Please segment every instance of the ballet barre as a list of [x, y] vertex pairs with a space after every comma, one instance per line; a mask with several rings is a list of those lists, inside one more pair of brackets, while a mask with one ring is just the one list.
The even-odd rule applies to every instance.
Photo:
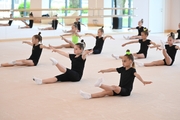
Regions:
[[124, 17], [136, 17], [136, 15], [101, 15], [97, 16], [66, 16], [52, 17], [33, 17], [29, 18], [31, 17], [27, 17], [13, 18], [0, 18], [0, 20], [7, 20], [11, 19], [16, 20], [29, 20], [44, 19], [63, 19], [61, 18], [65, 19], [78, 18], [95, 18], [110, 17], [121, 17], [119, 16]]
[[32, 11], [30, 12], [35, 11], [57, 11], [72, 10], [76, 10], [74, 11], [83, 10], [123, 10], [127, 9], [130, 10], [134, 10], [138, 8], [63, 8], [61, 9], [0, 9], [0, 12], [12, 12], [13, 11], [17, 12], [20, 11], [18, 12], [23, 11]]

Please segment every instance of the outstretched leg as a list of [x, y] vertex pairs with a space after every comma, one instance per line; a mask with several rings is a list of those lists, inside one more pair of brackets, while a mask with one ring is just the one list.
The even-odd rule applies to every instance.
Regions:
[[44, 84], [49, 84], [56, 83], [58, 79], [55, 77], [46, 79], [42, 79], [34, 77], [33, 79], [36, 83], [37, 84], [39, 85]]
[[132, 40], [130, 39], [142, 39], [142, 37], [140, 36], [132, 36], [128, 39]]
[[65, 73], [67, 70], [64, 66], [60, 65], [56, 59], [52, 58], [49, 59], [53, 62], [53, 65], [57, 65], [56, 66], [59, 70], [60, 72]]
[[62, 36], [61, 35], [62, 39], [63, 40], [68, 43], [69, 43], [70, 47], [73, 48], [74, 48], [74, 43], [72, 43], [72, 41], [67, 40], [67, 39]]
[[140, 54], [134, 53], [133, 55], [135, 59], [141, 59], [145, 58], [144, 54]]
[[10, 62], [8, 63], [4, 63], [0, 65], [3, 67], [11, 67], [16, 65], [19, 66], [34, 66], [34, 64], [32, 60], [17, 60], [15, 61]]

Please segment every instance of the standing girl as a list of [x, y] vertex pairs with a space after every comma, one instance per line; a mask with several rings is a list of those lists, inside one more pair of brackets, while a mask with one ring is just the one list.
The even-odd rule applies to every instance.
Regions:
[[[154, 61], [150, 63], [137, 63], [138, 66], [143, 66], [147, 67], [156, 66], [161, 66], [165, 65], [168, 66], [172, 66], [175, 60], [175, 58], [177, 50], [180, 50], [180, 47], [176, 45], [173, 45], [175, 38], [175, 37], [174, 33], [170, 33], [170, 36], [168, 38], [168, 43], [167, 45], [163, 45], [165, 44], [161, 41], [162, 52], [164, 57], [164, 59], [162, 60]], [[157, 47], [159, 50], [160, 45], [156, 45], [154, 46], [150, 47], [152, 48], [154, 48]]]
[[33, 18], [33, 14], [32, 11], [29, 15], [30, 18], [29, 23], [28, 25], [23, 19], [22, 22], [27, 26], [21, 27], [19, 25], [19, 29], [30, 28], [34, 27], [33, 26], [34, 21]]
[[138, 35], [133, 36], [129, 37], [130, 36], [126, 37], [125, 36], [123, 37], [127, 40], [134, 39], [142, 39], [141, 36], [141, 32], [143, 31], [144, 27], [142, 26], [144, 21], [143, 20], [142, 18], [138, 23], [138, 26], [135, 28], [131, 28], [127, 30], [136, 29], [138, 30]]
[[137, 73], [135, 68], [134, 67], [134, 60], [133, 56], [128, 49], [127, 52], [123, 57], [122, 61], [123, 63], [123, 67], [117, 68], [112, 68], [98, 71], [100, 72], [99, 73], [117, 72], [120, 74], [121, 74], [119, 85], [119, 86], [114, 85], [110, 86], [108, 85], [102, 84], [103, 80], [101, 79], [100, 79], [95, 83], [95, 87], [99, 87], [104, 90], [101, 92], [96, 93], [92, 94], [87, 93], [82, 91], [80, 91], [80, 95], [84, 98], [86, 99], [95, 98], [99, 98], [107, 96], [105, 95], [112, 96], [130, 96], [131, 92], [133, 88], [133, 86], [134, 78], [137, 77], [144, 85], [153, 83], [150, 81], [144, 81], [138, 73]]
[[[65, 44], [58, 46], [53, 46], [49, 45], [52, 47], [56, 49], [67, 48], [74, 48], [74, 45], [78, 43], [79, 42], [79, 38], [81, 37], [77, 32], [77, 27], [74, 23], [72, 26], [72, 33], [68, 34], [65, 34], [61, 36], [62, 40], [64, 40], [64, 41], [68, 43], [66, 44]], [[72, 36], [72, 41], [68, 40], [65, 38], [63, 37], [65, 36]]]
[[57, 65], [56, 66], [59, 70], [59, 71], [63, 73], [63, 74], [47, 79], [45, 79], [33, 78], [33, 79], [36, 83], [37, 84], [48, 84], [58, 82], [65, 82], [67, 81], [76, 82], [80, 81], [82, 77], [85, 64], [86, 59], [86, 55], [88, 55], [84, 52], [84, 43], [82, 40], [82, 43], [77, 43], [74, 47], [74, 54], [69, 54], [59, 50], [52, 48], [53, 52], [56, 52], [70, 59], [71, 61], [71, 65], [72, 63], [71, 69], [66, 68], [62, 65], [58, 63], [58, 61], [53, 58], [50, 58], [50, 59], [53, 63], [53, 65]]
[[41, 55], [43, 47], [44, 48], [49, 49], [47, 48], [50, 48], [38, 43], [41, 42], [42, 44], [42, 38], [40, 34], [41, 34], [40, 31], [38, 35], [34, 35], [32, 38], [32, 42], [24, 41], [22, 42], [27, 44], [31, 46], [32, 46], [32, 53], [30, 57], [28, 58], [30, 59], [26, 59], [13, 61], [9, 63], [5, 63], [1, 64], [1, 67], [9, 67], [17, 65], [18, 66], [35, 66], [37, 65]]
[[[144, 28], [144, 31], [141, 32], [141, 35], [142, 39], [137, 40], [128, 42], [122, 45], [122, 47], [123, 47], [129, 44], [136, 43], [140, 43], [140, 48], [139, 52], [133, 54], [133, 55], [136, 59], [140, 59], [145, 58], [147, 57], [148, 49], [150, 44], [157, 45], [155, 43], [148, 39], [147, 38], [149, 34], [148, 29]], [[123, 56], [117, 56], [112, 54], [112, 58], [113, 56], [116, 60], [117, 59], [121, 58], [122, 60]]]
[[98, 29], [98, 35], [97, 36], [92, 34], [93, 33], [87, 33], [84, 35], [89, 35], [93, 36], [96, 40], [96, 42], [94, 48], [92, 49], [86, 50], [90, 53], [88, 54], [100, 54], [103, 48], [104, 42], [106, 39], [107, 38], [113, 39], [113, 40], [115, 39], [111, 36], [107, 36], [103, 37], [104, 32], [103, 25], [102, 28]]

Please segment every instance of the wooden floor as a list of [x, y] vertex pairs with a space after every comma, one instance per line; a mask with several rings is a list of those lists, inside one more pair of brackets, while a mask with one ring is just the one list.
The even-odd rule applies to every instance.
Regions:
[[[175, 64], [170, 67], [166, 66], [145, 68], [143, 67], [136, 67], [137, 72], [146, 80], [152, 80], [153, 84], [145, 86], [135, 78], [134, 88], [130, 97], [108, 97], [97, 99], [84, 100], [79, 94], [79, 90], [83, 90], [90, 93], [98, 92], [102, 89], [94, 87], [94, 83], [99, 77], [103, 77], [105, 79], [104, 84], [113, 85], [118, 85], [119, 81], [119, 73], [113, 73], [101, 74], [97, 73], [100, 69], [104, 69], [114, 67], [118, 67], [122, 66], [121, 60], [116, 60], [111, 57], [112, 53], [121, 55], [125, 54], [126, 49], [130, 49], [132, 53], [139, 51], [139, 44], [129, 45], [123, 48], [121, 45], [128, 40], [123, 39], [122, 33], [118, 35], [113, 35], [116, 40], [106, 40], [104, 46], [103, 51], [101, 55], [94, 55], [88, 56], [82, 80], [79, 82], [73, 83], [69, 82], [65, 83], [57, 83], [49, 85], [37, 85], [33, 82], [32, 77], [47, 78], [60, 74], [57, 68], [53, 66], [49, 58], [52, 57], [56, 58], [60, 63], [67, 67], [70, 67], [70, 60], [56, 53], [44, 49], [38, 66], [34, 67], [18, 67], [0, 68], [0, 120], [122, 120], [179, 120], [180, 116], [180, 51], [177, 52]], [[0, 63], [13, 61], [14, 60], [28, 58], [31, 52], [31, 47], [19, 41], [7, 42], [0, 42], [0, 57], [1, 55]], [[142, 62], [149, 62], [155, 60], [163, 59], [161, 51], [156, 51], [156, 49], [149, 49], [148, 57], [137, 61]], [[155, 42], [159, 44], [159, 40], [166, 40], [166, 34], [150, 34], [149, 38]], [[50, 44], [55, 45], [63, 44], [64, 42], [59, 39], [47, 39], [42, 42], [46, 45]], [[95, 42], [94, 38], [87, 36], [89, 37], [83, 37], [87, 45], [87, 49], [93, 47]], [[64, 52], [73, 53], [73, 49], [63, 49]], [[34, 34], [33, 30], [29, 33], [29, 30], [23, 30], [32, 36]], [[94, 34], [98, 31], [94, 30]]]

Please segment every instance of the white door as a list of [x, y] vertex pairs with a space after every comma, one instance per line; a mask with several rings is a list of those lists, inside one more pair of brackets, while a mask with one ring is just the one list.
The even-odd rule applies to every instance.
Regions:
[[149, 29], [150, 29], [152, 33], [160, 33], [164, 32], [164, 28], [163, 24], [164, 22], [164, 18], [163, 20], [164, 12], [163, 14], [164, 10], [163, 11], [164, 7], [164, 0], [149, 0]]

